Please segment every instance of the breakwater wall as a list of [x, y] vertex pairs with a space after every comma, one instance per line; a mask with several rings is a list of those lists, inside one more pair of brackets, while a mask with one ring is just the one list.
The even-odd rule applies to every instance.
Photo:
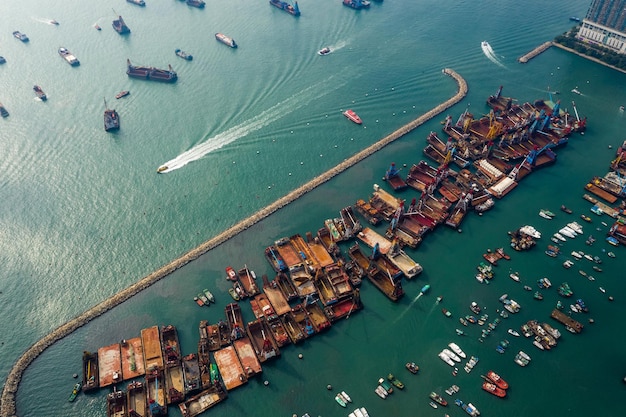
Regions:
[[363, 150], [345, 160], [338, 165], [318, 176], [228, 229], [143, 278], [137, 282], [60, 326], [30, 346], [20, 357], [13, 366], [4, 385], [0, 402], [0, 417], [17, 417], [15, 397], [24, 371], [43, 351], [56, 342], [118, 305], [195, 259], [257, 223], [283, 207], [316, 188], [396, 140], [402, 137], [429, 120], [462, 100], [468, 92], [467, 82], [454, 70], [446, 68], [442, 72], [451, 77], [457, 82], [458, 90], [454, 96], [442, 103]]
[[519, 63], [526, 63], [531, 59], [537, 56], [548, 49], [549, 48], [553, 45], [553, 41], [547, 41], [526, 54], [517, 59]]

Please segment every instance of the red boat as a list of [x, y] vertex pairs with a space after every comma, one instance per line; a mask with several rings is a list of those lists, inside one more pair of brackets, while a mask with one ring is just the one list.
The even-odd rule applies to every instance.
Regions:
[[347, 117], [350, 120], [357, 124], [362, 124], [362, 120], [361, 119], [352, 109], [349, 109], [344, 112], [343, 111], [343, 115]]
[[225, 268], [227, 275], [227, 277], [226, 278], [231, 281], [237, 281], [237, 274], [234, 269], [230, 266], [229, 266]]
[[502, 398], [506, 396], [506, 392], [504, 389], [500, 388], [493, 383], [486, 381], [484, 381], [482, 386], [483, 390], [484, 390], [498, 397]]
[[486, 374], [487, 379], [498, 386], [500, 388], [504, 390], [508, 389], [509, 386], [507, 382], [501, 378], [498, 374], [491, 370]]

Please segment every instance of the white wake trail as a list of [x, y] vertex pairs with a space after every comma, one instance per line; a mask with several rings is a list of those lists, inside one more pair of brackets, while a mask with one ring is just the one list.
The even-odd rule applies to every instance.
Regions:
[[160, 173], [167, 173], [183, 167], [189, 163], [200, 159], [208, 154], [252, 133], [274, 122], [307, 104], [315, 98], [320, 97], [320, 85], [328, 83], [328, 79], [301, 91], [289, 98], [276, 104], [250, 119], [242, 123], [212, 137], [177, 156], [161, 165], [158, 171]]
[[495, 64], [499, 66], [504, 68], [505, 66], [500, 62], [491, 46], [487, 41], [483, 41], [482, 43], [481, 41], [481, 48], [485, 56], [491, 61]]

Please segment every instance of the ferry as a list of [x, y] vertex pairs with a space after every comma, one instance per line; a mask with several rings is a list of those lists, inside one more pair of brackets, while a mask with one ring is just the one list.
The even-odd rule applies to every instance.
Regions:
[[361, 118], [351, 109], [349, 109], [344, 112], [343, 111], [343, 115], [353, 122], [360, 125], [362, 122]]
[[280, 9], [285, 11], [290, 14], [291, 14], [296, 17], [301, 15], [298, 5], [297, 0], [296, 3], [295, 1], [293, 6], [290, 4], [284, 1], [278, 0], [269, 0], [269, 4]]
[[66, 60], [66, 62], [72, 66], [76, 66], [81, 65], [79, 61], [70, 51], [63, 47], [60, 47], [58, 50], [59, 55]]
[[235, 40], [221, 33], [215, 33], [215, 38], [220, 42], [232, 48], [237, 48], [238, 46], [235, 41]]

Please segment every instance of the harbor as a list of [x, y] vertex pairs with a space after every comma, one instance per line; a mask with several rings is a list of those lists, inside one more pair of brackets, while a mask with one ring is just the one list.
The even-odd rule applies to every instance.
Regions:
[[[54, 343], [118, 305], [129, 299], [141, 291], [212, 249], [247, 229], [296, 199], [307, 193], [396, 140], [407, 134], [422, 124], [456, 104], [467, 94], [468, 87], [464, 79], [452, 69], [446, 68], [443, 73], [453, 78], [457, 84], [458, 90], [454, 96], [430, 110], [413, 121], [393, 132], [374, 144], [347, 159], [337, 166], [300, 187], [227, 230], [220, 233], [200, 246], [155, 271], [119, 293], [88, 310], [77, 317], [60, 326], [34, 344], [25, 352], [21, 355], [12, 368], [3, 387], [1, 406], [0, 411], [3, 416], [14, 416], [16, 412], [15, 407], [15, 396], [24, 371], [42, 352]], [[144, 354], [149, 355], [145, 349]]]

